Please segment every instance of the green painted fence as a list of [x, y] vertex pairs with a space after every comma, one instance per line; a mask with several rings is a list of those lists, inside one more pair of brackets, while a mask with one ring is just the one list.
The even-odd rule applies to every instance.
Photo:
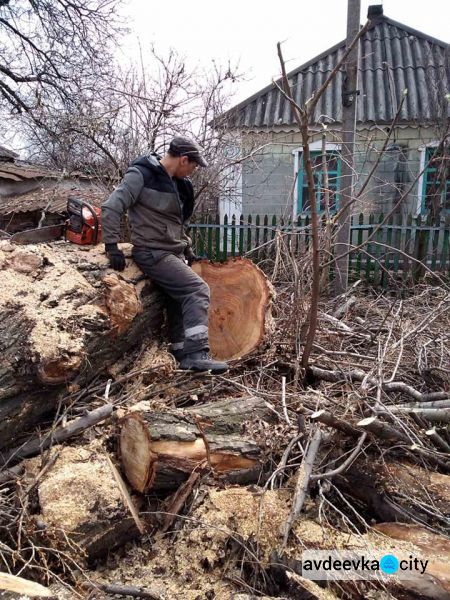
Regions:
[[[351, 218], [351, 244], [353, 249], [349, 256], [349, 270], [352, 278], [358, 279], [362, 277], [374, 283], [386, 284], [389, 278], [418, 279], [428, 270], [450, 277], [450, 216], [438, 218], [395, 215], [385, 219], [385, 215], [359, 214]], [[301, 216], [295, 221], [277, 216], [242, 215], [232, 218], [207, 215], [192, 223], [190, 232], [195, 253], [216, 261], [235, 256], [247, 256], [257, 261], [275, 256], [274, 240], [277, 230], [281, 232], [290, 251], [299, 256], [308, 251], [311, 237], [310, 216]], [[321, 227], [325, 229], [325, 221], [321, 218]]]

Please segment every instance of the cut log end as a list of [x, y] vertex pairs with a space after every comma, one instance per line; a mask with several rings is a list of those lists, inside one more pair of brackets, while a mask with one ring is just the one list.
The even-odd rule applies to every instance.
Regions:
[[270, 309], [273, 292], [270, 284], [263, 272], [251, 261], [247, 259], [232, 259], [222, 264], [205, 261], [194, 263], [193, 270], [208, 283], [211, 294], [211, 300], [209, 322], [209, 335], [211, 351], [216, 358], [228, 360], [240, 358], [254, 350], [263, 340], [269, 315], [266, 314]]
[[135, 412], [123, 418], [122, 423], [120, 441], [120, 453], [122, 466], [130, 484], [134, 489], [142, 493], [151, 486], [154, 476], [154, 465], [157, 457], [151, 449], [151, 439], [148, 430], [141, 416]]
[[240, 447], [237, 440], [228, 439], [226, 443], [236, 442], [235, 452], [228, 452], [223, 448], [218, 451], [208, 451], [204, 440], [200, 436], [193, 441], [167, 440], [151, 441], [150, 436], [142, 420], [136, 414], [131, 414], [130, 418], [124, 417], [121, 433], [120, 443], [122, 466], [129, 482], [134, 489], [142, 493], [151, 488], [158, 470], [162, 469], [176, 473], [188, 473], [201, 463], [208, 460], [210, 465], [217, 473], [226, 473], [236, 471], [249, 471], [257, 466], [258, 461], [238, 454]]
[[226, 478], [238, 475], [246, 479], [257, 479], [261, 470], [261, 460], [263, 451], [259, 442], [250, 435], [246, 434], [243, 426], [246, 421], [257, 416], [268, 421], [273, 417], [263, 400], [254, 397], [229, 399], [178, 412], [154, 412], [146, 410], [132, 411], [123, 417], [120, 436], [120, 452], [122, 468], [131, 486], [141, 493], [150, 489], [159, 490], [174, 489], [184, 482], [192, 471], [201, 464], [207, 465], [218, 474]]

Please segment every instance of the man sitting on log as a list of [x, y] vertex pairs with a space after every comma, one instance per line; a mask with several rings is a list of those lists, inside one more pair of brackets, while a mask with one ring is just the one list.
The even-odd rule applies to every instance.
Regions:
[[125, 267], [125, 256], [119, 247], [121, 215], [128, 211], [133, 247], [132, 256], [138, 267], [158, 285], [166, 294], [171, 347], [171, 352], [180, 363], [180, 369], [221, 373], [228, 371], [228, 365], [224, 362], [214, 360], [209, 356], [208, 325], [208, 312], [210, 301], [209, 287], [190, 267], [195, 258], [186, 229], [194, 207], [194, 192], [190, 177], [199, 166], [208, 167], [198, 145], [188, 138], [174, 137], [165, 156], [161, 159], [157, 154], [151, 152], [134, 160], [128, 169], [122, 181], [102, 205], [102, 236], [111, 267], [121, 272]]

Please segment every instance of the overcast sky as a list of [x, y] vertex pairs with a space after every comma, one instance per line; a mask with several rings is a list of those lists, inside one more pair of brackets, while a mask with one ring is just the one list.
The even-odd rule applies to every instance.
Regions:
[[[190, 65], [209, 65], [213, 59], [225, 64], [229, 59], [233, 63], [239, 62], [240, 70], [248, 81], [237, 83], [233, 105], [271, 83], [272, 78], [279, 75], [279, 65], [276, 49], [277, 41], [283, 41], [283, 54], [290, 71], [346, 37], [346, 24], [347, 0], [230, 0], [219, 2], [208, 0], [171, 0], [167, 2], [157, 2], [153, 0], [127, 0], [124, 9], [128, 26], [140, 39], [143, 46], [151, 42], [163, 53], [172, 47], [185, 57]], [[450, 4], [449, 0], [384, 0], [384, 15], [449, 43]], [[361, 0], [361, 23], [365, 23], [368, 5], [380, 2]], [[122, 48], [127, 55], [133, 56], [129, 42]]]

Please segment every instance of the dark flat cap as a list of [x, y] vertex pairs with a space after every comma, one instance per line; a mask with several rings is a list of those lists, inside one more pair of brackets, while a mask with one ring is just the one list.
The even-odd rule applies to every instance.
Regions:
[[175, 136], [172, 140], [169, 147], [169, 152], [176, 156], [186, 156], [190, 159], [194, 161], [198, 164], [203, 167], [207, 167], [208, 164], [202, 155], [202, 148], [191, 139], [179, 136]]

